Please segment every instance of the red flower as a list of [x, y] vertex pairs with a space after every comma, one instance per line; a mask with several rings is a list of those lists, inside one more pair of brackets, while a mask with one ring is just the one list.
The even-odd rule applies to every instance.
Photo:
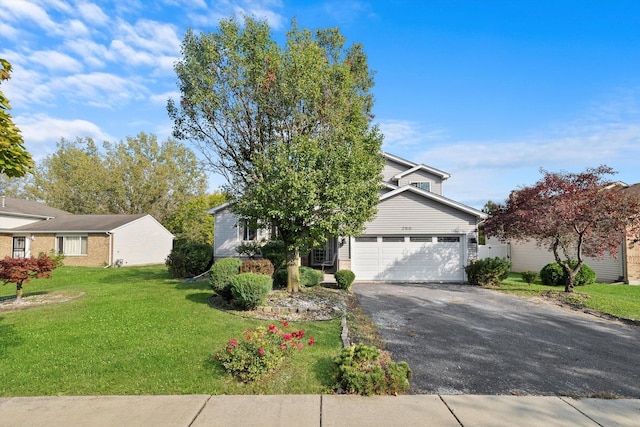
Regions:
[[287, 347], [286, 344], [282, 343], [280, 346], [280, 347], [282, 350], [286, 350]]
[[259, 348], [258, 352], [260, 355], [264, 355], [265, 352], [263, 348]]
[[285, 320], [286, 321], [282, 321], [282, 326], [284, 327], [288, 327], [289, 325], [287, 321]]
[[216, 360], [220, 360], [220, 356], [216, 354], [215, 357]]
[[274, 325], [270, 325], [268, 329], [270, 331], [268, 332], [277, 333], [278, 331], [278, 330], [276, 326]]
[[251, 336], [250, 335], [246, 335], [246, 340], [250, 340], [251, 338]]
[[292, 336], [292, 334], [283, 334], [282, 336], [285, 341], [287, 341], [291, 340]]
[[229, 345], [233, 347], [237, 347], [237, 340], [234, 338], [233, 338], [229, 341]]
[[314, 344], [315, 344], [315, 339], [312, 337], [311, 336], [308, 342], [308, 345], [311, 346]]

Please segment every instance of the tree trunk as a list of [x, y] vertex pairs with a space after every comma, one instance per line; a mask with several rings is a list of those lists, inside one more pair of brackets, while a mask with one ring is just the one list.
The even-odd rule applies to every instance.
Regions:
[[15, 303], [20, 303], [23, 295], [23, 290], [22, 285], [23, 284], [19, 283], [17, 284], [16, 285], [16, 298]]
[[299, 292], [300, 288], [300, 278], [298, 265], [299, 253], [298, 247], [292, 250], [288, 249], [286, 251], [287, 275], [287, 290], [291, 293], [295, 293]]
[[583, 263], [579, 262], [577, 268], [578, 269], [571, 269], [570, 265], [563, 263], [561, 265], [567, 277], [565, 284], [565, 293], [574, 293], [574, 287], [575, 279], [577, 275], [581, 268], [582, 264]]

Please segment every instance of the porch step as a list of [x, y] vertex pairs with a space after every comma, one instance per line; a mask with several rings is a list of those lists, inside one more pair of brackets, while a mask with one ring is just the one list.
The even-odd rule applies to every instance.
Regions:
[[324, 273], [323, 283], [336, 283], [336, 281], [333, 274], [328, 273]]

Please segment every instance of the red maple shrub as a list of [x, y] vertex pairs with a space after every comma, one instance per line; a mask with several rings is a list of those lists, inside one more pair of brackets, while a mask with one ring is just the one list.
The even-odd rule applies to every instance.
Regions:
[[613, 256], [617, 254], [624, 235], [636, 236], [640, 235], [640, 200], [622, 190], [624, 186], [606, 179], [605, 176], [616, 174], [613, 170], [605, 165], [595, 168], [589, 168], [580, 173], [554, 173], [542, 170], [543, 178], [533, 185], [512, 191], [504, 206], [499, 205], [484, 223], [484, 231], [487, 236], [494, 236], [502, 240], [510, 239], [524, 241], [531, 239], [552, 252], [556, 261], [562, 268], [565, 274], [565, 292], [573, 292], [575, 278], [584, 263], [584, 256], [602, 258], [607, 252]]
[[46, 255], [42, 255], [36, 258], [35, 257], [25, 258], [16, 258], [6, 257], [0, 261], [0, 279], [5, 286], [8, 282], [16, 284], [16, 301], [20, 301], [23, 291], [23, 285], [28, 283], [33, 278], [49, 278], [53, 270], [59, 266], [59, 261]]

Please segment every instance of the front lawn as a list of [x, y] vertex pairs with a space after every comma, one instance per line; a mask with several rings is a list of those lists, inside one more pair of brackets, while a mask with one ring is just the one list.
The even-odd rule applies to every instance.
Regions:
[[[588, 297], [582, 300], [585, 307], [604, 313], [627, 319], [640, 320], [640, 286], [617, 284], [594, 283], [590, 285], [574, 287], [574, 292], [588, 295]], [[565, 291], [563, 287], [543, 286], [539, 280], [532, 284], [527, 284], [521, 277], [520, 273], [511, 273], [508, 278], [501, 283], [496, 289], [503, 292], [528, 297], [539, 296], [546, 292], [552, 291], [556, 292], [561, 291]]]
[[[251, 385], [240, 384], [223, 371], [214, 358], [215, 353], [224, 350], [229, 338], [241, 336], [244, 330], [274, 323], [244, 318], [213, 309], [206, 302], [212, 292], [207, 281], [187, 282], [170, 279], [164, 266], [113, 269], [64, 267], [54, 271], [52, 279], [39, 279], [25, 285], [25, 296], [53, 292], [74, 294], [85, 292], [81, 297], [67, 302], [22, 310], [0, 312], [0, 396], [170, 394], [310, 394], [331, 392], [335, 383], [332, 359], [341, 350], [340, 320], [291, 323], [290, 328], [301, 329], [315, 338], [316, 344], [295, 354], [275, 373]], [[0, 286], [0, 297], [15, 295], [15, 285]]]

